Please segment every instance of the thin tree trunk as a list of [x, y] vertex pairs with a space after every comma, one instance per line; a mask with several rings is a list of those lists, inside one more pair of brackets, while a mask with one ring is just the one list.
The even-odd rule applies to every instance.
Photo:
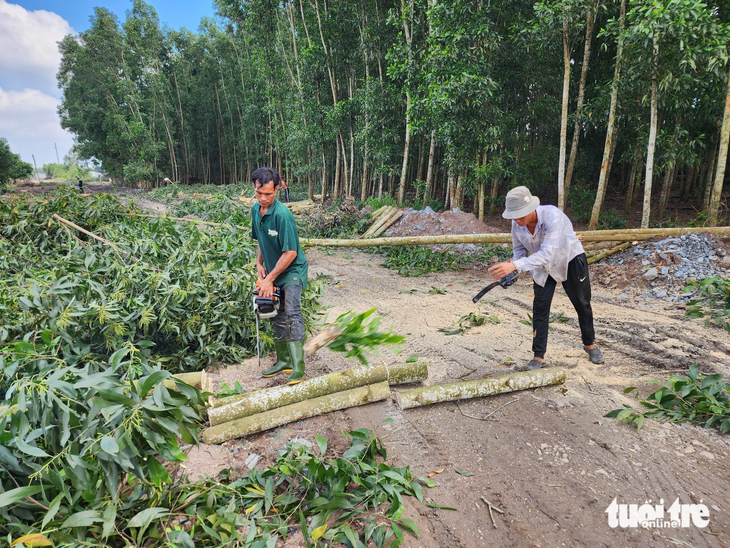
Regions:
[[637, 177], [637, 169], [639, 158], [636, 154], [632, 162], [631, 169], [629, 177], [628, 187], [626, 196], [625, 209], [624, 208], [625, 215], [629, 215], [633, 199], [635, 185]]
[[432, 130], [431, 135], [429, 154], [424, 197], [424, 208], [429, 205], [433, 191], [434, 172], [435, 142], [435, 130]]
[[716, 160], [718, 147], [716, 134], [714, 134], [711, 146], [710, 158], [708, 164], [708, 169], [705, 178], [703, 190], [704, 194], [703, 203], [702, 201], [704, 211], [708, 212], [709, 208], [712, 186], [713, 176], [715, 172]]
[[715, 175], [714, 187], [712, 191], [708, 216], [708, 226], [716, 226], [718, 219], [719, 207], [725, 173], [730, 135], [730, 73], [728, 79], [728, 88], [726, 98], [720, 141], [717, 168]]
[[654, 36], [653, 47], [653, 62], [651, 92], [651, 112], [649, 137], [647, 149], [647, 153], [644, 194], [641, 228], [648, 228], [651, 214], [651, 200], [653, 176], [654, 153], [655, 153], [658, 118], [657, 107], [658, 99], [657, 67], [659, 50], [659, 46]]
[[570, 76], [570, 58], [569, 35], [569, 23], [566, 18], [563, 22], [563, 50], [564, 70], [560, 134], [559, 155], [558, 178], [558, 205], [560, 209], [564, 209], [565, 199], [565, 171], [568, 111]]
[[594, 230], [597, 225], [606, 191], [610, 166], [610, 157], [612, 148], [614, 144], [615, 121], [618, 91], [618, 85], [620, 77], [623, 43], [622, 35], [624, 28], [625, 20], [626, 0], [621, 0], [619, 28], [619, 37], [617, 49], [614, 78], [612, 84], [612, 88], [609, 115], [608, 125], [600, 174], [598, 187], [589, 225], [589, 230]]
[[[668, 202], [671, 189], [671, 184], [674, 177], [676, 164], [676, 158], [672, 158], [668, 163], [665, 174], [660, 196], [658, 212], [658, 217], [663, 219]], [[670, 146], [670, 150], [674, 151], [679, 131], [679, 121], [677, 121]]]
[[583, 61], [579, 86], [576, 111], [576, 118], [567, 169], [566, 172], [564, 186], [564, 197], [563, 210], [567, 209], [567, 198], [572, 181], [572, 177], [577, 156], [577, 152], [581, 130], [582, 123], [581, 119], [585, 93], [586, 82], [591, 50], [592, 37], [594, 24], [594, 14], [593, 9], [589, 9], [586, 20], [586, 36], [585, 40]]
[[407, 177], [407, 173], [411, 135], [410, 130], [410, 117], [411, 99], [410, 92], [406, 92], [406, 96], [407, 100], [406, 105], [406, 127], [404, 149], [402, 167], [399, 186], [397, 205], [402, 206], [405, 196]]

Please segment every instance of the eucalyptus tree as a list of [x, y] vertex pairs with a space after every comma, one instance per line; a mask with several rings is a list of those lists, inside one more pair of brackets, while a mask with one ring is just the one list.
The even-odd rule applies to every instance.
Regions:
[[649, 100], [651, 116], [647, 149], [644, 200], [641, 227], [648, 227], [651, 213], [651, 203], [655, 148], [660, 104], [665, 107], [670, 98], [672, 102], [683, 101], [685, 108], [691, 108], [695, 98], [702, 94], [712, 74], [718, 74], [727, 56], [726, 45], [728, 28], [718, 19], [717, 11], [703, 3], [692, 0], [669, 0], [665, 2], [633, 2], [626, 16], [626, 29], [622, 34], [626, 48], [626, 66], [629, 78], [642, 83], [649, 88], [649, 92], [644, 94], [643, 101]]
[[[543, 0], [535, 5], [535, 20], [532, 32], [539, 42], [544, 43], [560, 35], [562, 43], [563, 75], [558, 170], [558, 207], [564, 209], [566, 205], [565, 182], [565, 177], [570, 80], [571, 64], [574, 62], [572, 58], [572, 35], [581, 29], [584, 18], [592, 31], [593, 2], [584, 0], [563, 0], [555, 1]], [[589, 53], [590, 41], [590, 32], [585, 41], [589, 44], [584, 49]], [[582, 96], [579, 102], [579, 110], [582, 109]], [[584, 66], [587, 72], [587, 66], [584, 53]]]

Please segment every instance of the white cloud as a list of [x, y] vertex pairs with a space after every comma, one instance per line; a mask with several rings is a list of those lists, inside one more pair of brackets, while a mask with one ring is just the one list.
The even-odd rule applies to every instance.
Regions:
[[0, 87], [0, 136], [8, 139], [11, 150], [20, 154], [23, 160], [32, 164], [34, 154], [39, 169], [45, 163], [57, 162], [54, 142], [58, 148], [58, 154], [61, 161], [73, 144], [72, 136], [61, 127], [57, 110], [60, 100], [34, 89], [26, 89], [22, 91], [5, 91]]
[[29, 11], [18, 5], [9, 3], [5, 0], [0, 0], [0, 85], [7, 89], [37, 88], [47, 93], [59, 96], [55, 76], [58, 70], [61, 58], [57, 44], [64, 36], [76, 33], [67, 21], [57, 14], [43, 10]]

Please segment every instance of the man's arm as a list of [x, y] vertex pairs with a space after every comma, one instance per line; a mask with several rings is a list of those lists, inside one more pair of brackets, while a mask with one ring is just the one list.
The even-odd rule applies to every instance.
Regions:
[[259, 263], [260, 258], [262, 260], [261, 254], [259, 248], [257, 259], [257, 268], [259, 275], [262, 280], [259, 289], [259, 295], [263, 297], [270, 297], [273, 293], [274, 283], [276, 279], [297, 257], [297, 250], [284, 251], [272, 271], [267, 274], [265, 272], [265, 268], [263, 269], [265, 278], [261, 275], [261, 270], [259, 266], [263, 267], [263, 263]]

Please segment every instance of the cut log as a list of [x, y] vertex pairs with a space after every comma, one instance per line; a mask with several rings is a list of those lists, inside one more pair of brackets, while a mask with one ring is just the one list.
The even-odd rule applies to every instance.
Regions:
[[[479, 234], [397, 237], [349, 239], [300, 239], [301, 246], [359, 247], [397, 246], [412, 245], [482, 243], [512, 243], [511, 233], [502, 233], [488, 234]], [[577, 233], [584, 242], [603, 241], [639, 241], [657, 237], [664, 237], [694, 233], [703, 233], [712, 234], [725, 239], [730, 238], [730, 227], [689, 227], [687, 228], [641, 229], [623, 229], [619, 230], [587, 231]]]
[[637, 242], [626, 242], [610, 249], [600, 252], [594, 255], [587, 259], [587, 264], [592, 264], [598, 262], [607, 257], [614, 254], [629, 248]]
[[403, 410], [435, 403], [488, 396], [543, 386], [563, 383], [566, 378], [566, 370], [561, 367], [550, 367], [491, 378], [430, 386], [398, 392], [395, 397], [399, 407]]
[[365, 233], [360, 238], [367, 238], [372, 237], [375, 232], [397, 211], [397, 207], [390, 206], [385, 209], [377, 219]]
[[341, 329], [335, 325], [329, 325], [326, 329], [304, 343], [303, 348], [306, 353], [311, 354], [317, 351], [337, 338], [341, 333]]
[[374, 384], [331, 394], [303, 401], [254, 415], [217, 425], [207, 429], [203, 433], [203, 439], [205, 444], [218, 444], [228, 440], [263, 431], [311, 417], [334, 411], [383, 400], [389, 398], [391, 393], [387, 382]]
[[398, 210], [396, 213], [391, 216], [374, 232], [372, 237], [377, 237], [384, 232], [397, 221], [402, 217], [404, 212], [402, 210]]
[[428, 362], [416, 362], [412, 363], [396, 364], [390, 367], [383, 365], [361, 366], [307, 380], [292, 386], [285, 385], [256, 391], [242, 396], [238, 401], [219, 407], [209, 408], [209, 420], [213, 426], [306, 400], [367, 385], [385, 381], [392, 385], [412, 383], [424, 380], [428, 377]]

